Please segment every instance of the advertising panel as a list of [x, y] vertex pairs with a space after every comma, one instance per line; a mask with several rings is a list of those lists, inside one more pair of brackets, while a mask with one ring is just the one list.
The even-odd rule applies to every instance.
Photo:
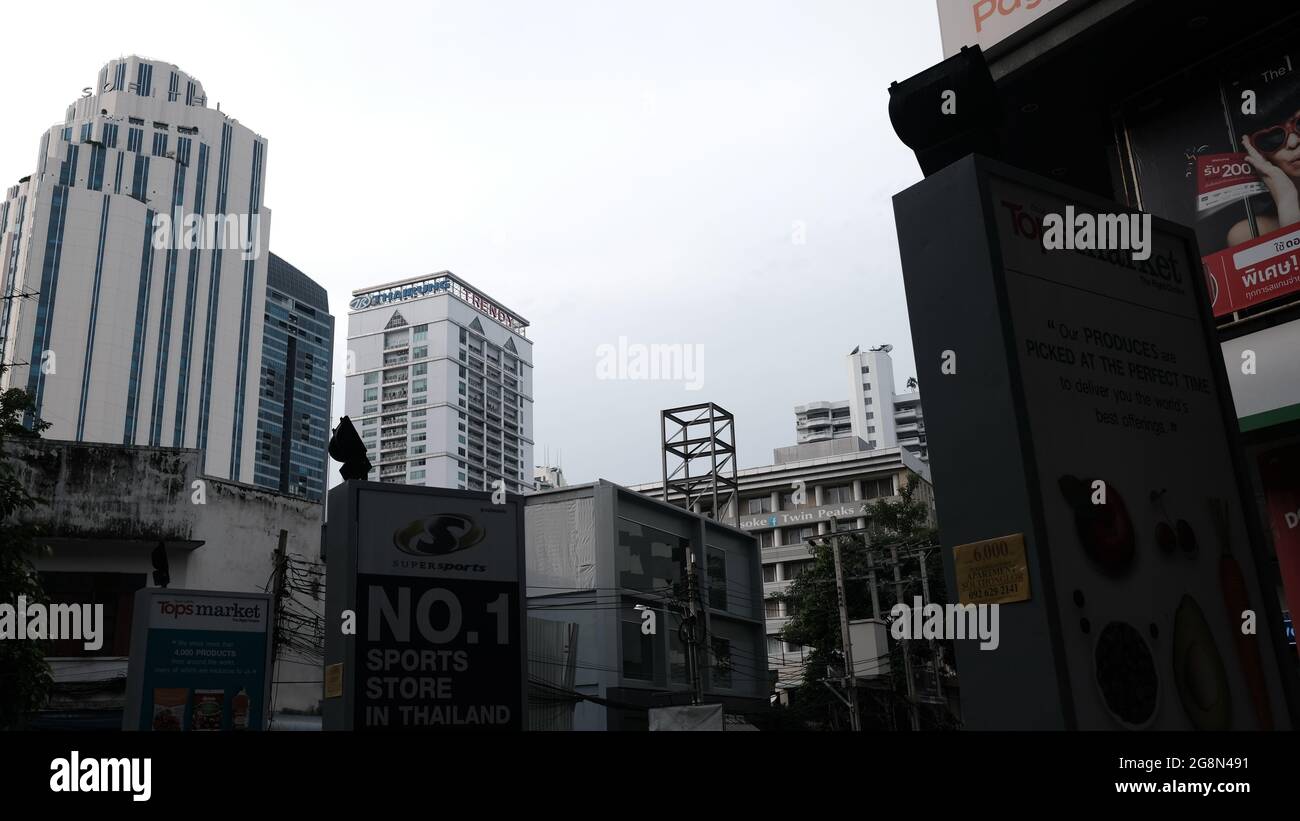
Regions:
[[131, 653], [128, 669], [128, 695], [123, 730], [184, 731], [262, 730], [270, 717], [267, 708], [270, 693], [272, 604], [270, 594], [243, 593], [147, 588], [136, 592]]
[[1207, 287], [1215, 317], [1251, 310], [1300, 292], [1300, 94], [1299, 53], [1281, 46], [1264, 50], [1212, 77], [1189, 84], [1182, 80], [1162, 95], [1162, 104], [1149, 107], [1136, 103], [1125, 114], [1127, 142], [1142, 208], [1166, 218], [1194, 226], [1203, 259]]
[[1065, 659], [1074, 688], [1078, 725], [1103, 728], [1109, 719], [1129, 728], [1273, 729], [1275, 715], [1285, 712], [1277, 671], [1261, 661], [1261, 635], [1242, 635], [1243, 613], [1264, 611], [1223, 415], [1223, 398], [1197, 297], [1196, 259], [1182, 235], [1155, 230], [1148, 261], [1135, 261], [1130, 251], [1047, 251], [1036, 228], [1046, 215], [1086, 206], [994, 175], [989, 185], [1004, 269], [1007, 304], [1039, 480], [1047, 544], [1052, 554]]
[[1026, 599], [1001, 604], [1001, 643], [992, 653], [957, 644], [965, 713], [972, 728], [1286, 729], [1295, 671], [1281, 665], [1280, 610], [1262, 582], [1264, 541], [1250, 497], [1221, 353], [1212, 329], [1194, 237], [1179, 226], [1152, 219], [1144, 240], [1099, 250], [1082, 239], [1069, 250], [1046, 249], [1042, 235], [1049, 215], [1102, 225], [1101, 215], [1125, 215], [1125, 209], [992, 161], [970, 156], [895, 197], [895, 210], [919, 370], [925, 372], [931, 463], [936, 485], [948, 488], [939, 511], [950, 584], [959, 589], [970, 562], [950, 549], [1023, 532]]
[[[1294, 466], [1300, 463], [1300, 445], [1291, 445], [1274, 449], [1260, 455], [1259, 464], [1266, 504], [1289, 614], [1300, 612], [1300, 476]], [[1288, 641], [1295, 647], [1294, 627], [1288, 624]]]
[[964, 46], [979, 46], [986, 51], [992, 46], [1053, 11], [1071, 4], [1072, 0], [937, 0], [944, 57], [951, 57]]
[[522, 730], [526, 725], [526, 644], [521, 500], [509, 496], [503, 504], [493, 504], [491, 494], [354, 481], [340, 491], [353, 494], [345, 505], [331, 504], [330, 528], [343, 528], [356, 539], [348, 551], [330, 550], [330, 595], [353, 596], [330, 607], [355, 613], [355, 633], [346, 643], [327, 643], [327, 665], [342, 686], [327, 702], [341, 701], [342, 709], [326, 709], [326, 728], [422, 731], [481, 730]]

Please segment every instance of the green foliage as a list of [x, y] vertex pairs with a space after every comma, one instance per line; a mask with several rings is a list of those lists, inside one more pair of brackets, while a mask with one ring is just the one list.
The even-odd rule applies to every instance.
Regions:
[[[845, 667], [841, 651], [841, 628], [836, 590], [833, 549], [825, 536], [811, 543], [812, 562], [783, 594], [775, 594], [772, 598], [784, 601], [789, 619], [781, 635], [784, 641], [805, 646], [804, 683], [796, 695], [795, 703], [805, 723], [819, 728], [848, 727], [841, 704], [822, 681], [834, 681], [843, 675]], [[882, 559], [888, 559], [888, 545], [907, 547], [937, 544], [937, 532], [930, 524], [930, 511], [926, 502], [915, 497], [917, 488], [910, 481], [901, 488], [897, 498], [882, 498], [867, 506], [870, 534], [852, 533], [839, 537], [847, 613], [851, 621], [873, 617], [868, 560], [869, 551], [876, 556], [877, 592], [881, 615], [884, 619], [897, 601], [891, 568], [882, 566]], [[927, 564], [931, 601], [945, 602], [945, 588], [940, 558], [937, 550], [930, 555]], [[904, 585], [904, 601], [910, 605], [912, 596], [921, 594], [919, 580], [911, 579]], [[901, 645], [895, 644], [892, 661], [894, 670], [902, 671]], [[916, 577], [920, 566], [903, 572], [904, 577]], [[901, 676], [894, 676], [898, 688], [906, 687]], [[887, 715], [891, 706], [885, 705], [876, 712]], [[913, 649], [922, 650], [921, 643], [913, 643]], [[878, 719], [888, 724], [889, 718], [878, 715]]]
[[[39, 500], [31, 496], [15, 471], [11, 458], [3, 450], [5, 441], [11, 438], [35, 438], [50, 425], [37, 419], [31, 428], [24, 427], [22, 419], [34, 409], [33, 398], [23, 389], [11, 388], [0, 395], [0, 600], [17, 606], [18, 596], [25, 596], [28, 603], [47, 601], [38, 576], [29, 558], [35, 549], [37, 534], [31, 526], [17, 521], [20, 515], [35, 508]], [[44, 643], [22, 640], [0, 642], [0, 729], [19, 727], [25, 715], [44, 705], [53, 684], [46, 660]]]

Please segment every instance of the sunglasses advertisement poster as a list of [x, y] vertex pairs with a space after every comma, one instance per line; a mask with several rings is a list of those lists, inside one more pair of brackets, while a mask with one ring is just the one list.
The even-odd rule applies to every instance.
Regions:
[[1300, 290], [1300, 52], [1274, 50], [1242, 62], [1187, 91], [1164, 90], [1152, 100], [1139, 100], [1125, 115], [1129, 148], [1143, 210], [1195, 227], [1214, 316], [1218, 317], [1253, 309]]

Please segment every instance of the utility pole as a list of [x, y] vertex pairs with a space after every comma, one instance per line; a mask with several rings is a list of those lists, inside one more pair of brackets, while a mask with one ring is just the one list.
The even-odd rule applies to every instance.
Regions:
[[[943, 689], [940, 670], [940, 650], [935, 640], [932, 637], [929, 641], [933, 666], [936, 691], [939, 698], [943, 699]], [[922, 550], [918, 552], [921, 574], [921, 579], [923, 598], [923, 604], [930, 604], [927, 562], [929, 550]]]
[[838, 533], [837, 534], [838, 518], [831, 517], [831, 539], [836, 577], [836, 588], [841, 627], [842, 648], [846, 669], [849, 694], [848, 700], [851, 729], [856, 732], [861, 730], [856, 679], [852, 654], [851, 641]]
[[[916, 701], [915, 686], [913, 679], [908, 639], [905, 638], [901, 640], [903, 650], [907, 697], [910, 722], [912, 731], [919, 731], [920, 727]], [[897, 545], [890, 547], [893, 568], [896, 600], [901, 604], [904, 600], [903, 587], [899, 563]]]
[[700, 705], [703, 701], [703, 689], [699, 650], [700, 638], [698, 628], [699, 622], [697, 601], [698, 595], [698, 580], [694, 552], [689, 552], [688, 556], [687, 579], [687, 619], [685, 623], [688, 662], [690, 669], [692, 705]]
[[873, 618], [877, 620], [881, 620], [881, 615], [877, 585], [877, 576], [875, 568], [874, 554], [870, 551], [872, 546], [868, 545], [867, 560], [869, 571], [868, 577], [870, 585], [870, 591], [872, 603]]
[[286, 553], [288, 530], [280, 529], [277, 547], [273, 555], [273, 592], [272, 605], [274, 609], [272, 624], [272, 664], [277, 659], [280, 641], [280, 632], [279, 627], [282, 599], [284, 594], [285, 578], [287, 567]]

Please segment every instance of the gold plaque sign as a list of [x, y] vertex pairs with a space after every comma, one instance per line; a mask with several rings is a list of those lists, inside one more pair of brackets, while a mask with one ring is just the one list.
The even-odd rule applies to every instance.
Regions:
[[953, 547], [954, 553], [958, 599], [961, 604], [988, 604], [1024, 601], [1030, 598], [1029, 579], [1023, 533], [1006, 536]]
[[325, 666], [324, 687], [326, 698], [342, 697], [343, 692], [343, 666], [342, 662]]

